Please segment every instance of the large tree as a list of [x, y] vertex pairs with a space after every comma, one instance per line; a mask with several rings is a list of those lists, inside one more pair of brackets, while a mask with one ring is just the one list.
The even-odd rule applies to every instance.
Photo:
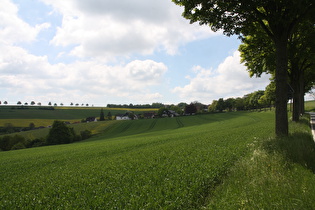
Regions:
[[292, 117], [293, 121], [298, 121], [300, 114], [304, 114], [304, 94], [309, 91], [315, 80], [314, 64], [315, 56], [315, 29], [314, 24], [308, 22], [299, 25], [298, 30], [293, 35], [290, 39], [289, 44], [289, 51], [288, 55], [289, 59], [289, 76], [291, 85], [294, 91], [293, 94], [293, 113]]
[[[288, 44], [288, 54], [289, 66], [288, 71], [290, 87], [289, 89], [292, 89], [293, 104], [292, 121], [298, 121], [301, 113], [304, 113], [304, 94], [309, 91], [309, 89], [315, 80], [314, 65], [315, 55], [314, 57], [315, 45], [315, 30], [314, 25], [307, 22], [299, 25], [290, 38]], [[269, 41], [267, 35], [259, 31], [257, 27], [257, 33], [252, 36], [246, 36], [243, 40], [243, 44], [238, 48], [241, 53], [241, 61], [245, 63], [245, 65], [250, 73], [250, 77], [254, 75], [259, 76], [264, 72], [270, 73], [274, 75], [275, 73], [276, 64], [274, 59], [275, 53], [274, 45]]]
[[49, 133], [47, 137], [47, 144], [51, 145], [58, 144], [64, 144], [73, 142], [75, 137], [74, 129], [67, 126], [64, 122], [56, 120], [55, 120], [53, 124], [51, 130], [50, 128]]
[[104, 112], [102, 107], [100, 114], [100, 121], [104, 121], [105, 119], [105, 117]]
[[306, 20], [310, 20], [315, 24], [315, 4], [314, 0], [230, 0], [172, 0], [177, 4], [184, 7], [183, 16], [191, 21], [209, 25], [213, 31], [223, 30], [223, 33], [229, 36], [235, 34], [241, 37], [245, 35], [250, 35], [256, 32], [256, 27], [259, 26], [274, 44], [276, 51], [276, 71], [275, 75], [276, 87], [276, 126], [275, 130], [277, 135], [288, 135], [287, 97], [287, 83], [288, 53], [287, 45], [290, 37], [298, 24]]

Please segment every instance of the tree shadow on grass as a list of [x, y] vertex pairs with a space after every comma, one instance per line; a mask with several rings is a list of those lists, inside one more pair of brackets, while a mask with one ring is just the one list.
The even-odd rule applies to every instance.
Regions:
[[310, 133], [302, 132], [296, 132], [286, 137], [279, 137], [275, 139], [271, 139], [263, 144], [263, 148], [270, 152], [278, 152], [283, 154], [289, 160], [295, 163], [299, 164], [315, 173], [315, 144], [312, 136]]
[[304, 117], [305, 118], [300, 118], [299, 122], [298, 123], [306, 125], [309, 127], [310, 127], [310, 120], [308, 116], [308, 118]]

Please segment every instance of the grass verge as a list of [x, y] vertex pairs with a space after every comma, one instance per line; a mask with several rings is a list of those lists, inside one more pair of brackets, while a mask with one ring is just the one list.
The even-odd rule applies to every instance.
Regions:
[[249, 155], [239, 160], [234, 167], [232, 167], [228, 175], [222, 184], [209, 196], [207, 209], [314, 209], [315, 205], [315, 178], [314, 174], [315, 170], [315, 145], [309, 127], [307, 118], [303, 118], [300, 123], [290, 123], [290, 137], [280, 138], [271, 137], [266, 139], [258, 139], [250, 145], [251, 151]]

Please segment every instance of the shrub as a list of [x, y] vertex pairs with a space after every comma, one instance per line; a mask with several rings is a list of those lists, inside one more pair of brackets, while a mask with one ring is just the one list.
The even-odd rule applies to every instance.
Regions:
[[18, 143], [14, 145], [11, 149], [12, 150], [25, 149], [26, 147], [22, 142], [18, 142]]
[[25, 147], [25, 138], [21, 136], [17, 135], [13, 136], [5, 136], [1, 138], [0, 139], [0, 149], [4, 151], [8, 151], [12, 149], [15, 145], [19, 144], [20, 145], [16, 147], [16, 150], [19, 146], [20, 148], [23, 144], [24, 149]]
[[43, 138], [36, 138], [38, 139], [34, 139], [33, 142], [32, 140], [28, 146], [29, 147], [34, 147], [45, 146], [46, 144], [46, 140]]
[[35, 125], [32, 121], [29, 125], [29, 129], [32, 130], [35, 128]]
[[10, 140], [10, 136], [5, 136], [1, 138], [0, 139], [0, 149], [4, 151], [10, 150], [8, 148], [8, 147]]
[[6, 123], [5, 122], [4, 129], [7, 134], [12, 133], [14, 133], [15, 132], [14, 127], [12, 123]]
[[80, 135], [75, 135], [74, 140], [74, 142], [81, 141], [82, 139], [81, 135], [79, 134]]
[[47, 144], [51, 145], [58, 144], [63, 144], [70, 143], [74, 141], [75, 135], [73, 128], [68, 127], [65, 123], [61, 121], [55, 120], [51, 128], [47, 137]]
[[84, 140], [90, 138], [92, 136], [92, 132], [88, 130], [85, 130], [80, 132], [82, 140]]

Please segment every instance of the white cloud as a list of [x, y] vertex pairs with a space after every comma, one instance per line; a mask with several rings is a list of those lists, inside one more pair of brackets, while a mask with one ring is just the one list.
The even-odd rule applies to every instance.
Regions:
[[144, 55], [152, 54], [155, 50], [162, 50], [172, 55], [177, 53], [178, 46], [184, 43], [197, 39], [211, 36], [215, 34], [207, 26], [191, 25], [181, 15], [182, 9], [170, 1], [166, 0], [157, 1], [151, 0], [136, 0], [132, 1], [122, 0], [117, 1], [103, 0], [69, 0], [65, 1], [45, 0], [41, 0], [47, 4], [52, 5], [54, 9], [63, 15], [62, 26], [59, 27], [56, 34], [51, 43], [58, 46], [68, 46], [75, 45], [70, 54], [79, 57], [89, 57], [98, 58], [103, 61], [112, 59], [116, 56], [128, 56], [135, 52]]
[[8, 0], [2, 0], [1, 2], [0, 13], [0, 38], [1, 42], [8, 44], [11, 44], [23, 42], [30, 42], [35, 40], [39, 32], [43, 29], [49, 28], [50, 24], [49, 23], [45, 23], [39, 24], [34, 27], [31, 26], [27, 23], [18, 17], [18, 9], [17, 5], [14, 4]]
[[258, 90], [263, 90], [269, 83], [269, 75], [264, 75], [260, 78], [250, 78], [245, 66], [240, 63], [240, 56], [238, 51], [235, 51], [233, 55], [228, 57], [220, 64], [216, 70], [208, 70], [198, 66], [193, 67], [194, 77], [186, 76], [187, 79], [189, 79], [189, 83], [183, 87], [175, 87], [172, 91], [180, 96], [183, 100], [188, 101], [193, 101], [197, 100], [201, 102], [208, 103], [212, 101], [220, 98], [237, 97], [241, 97], [246, 94]]
[[67, 64], [58, 63], [53, 65], [48, 62], [47, 57], [43, 56], [34, 56], [22, 48], [5, 45], [0, 45], [0, 50], [8, 53], [0, 55], [1, 64], [0, 67], [0, 86], [7, 96], [13, 97], [24, 96], [20, 100], [38, 100], [45, 101], [49, 100], [57, 102], [69, 103], [71, 102], [86, 103], [90, 101], [104, 105], [107, 103], [112, 103], [112, 99], [118, 101], [123, 101], [126, 103], [140, 101], [148, 103], [155, 99], [159, 99], [163, 96], [159, 93], [151, 91], [150, 88], [163, 83], [163, 75], [168, 69], [163, 63], [159, 63], [152, 60], [136, 60], [124, 65], [111, 66], [98, 63], [94, 61], [84, 61]]
[[[220, 34], [212, 32], [207, 26], [191, 25], [181, 15], [182, 9], [169, 0], [135, 0], [131, 1], [125, 0], [112, 1], [108, 0], [68, 0], [64, 1], [46, 0], [39, 0], [51, 6], [45, 8], [46, 18], [34, 17], [32, 26], [19, 17], [19, 7], [8, 0], [2, 0], [0, 10], [0, 51], [5, 53], [0, 53], [0, 93], [3, 98], [30, 102], [32, 99], [43, 103], [49, 101], [66, 104], [71, 102], [78, 103], [98, 103], [102, 105], [109, 103], [150, 103], [154, 101], [177, 100], [176, 96], [169, 94], [168, 86], [175, 81], [172, 77], [166, 78], [168, 67], [163, 63], [165, 56], [176, 55], [179, 47], [193, 41], [211, 37]], [[197, 100], [207, 103], [212, 99], [245, 94], [259, 86], [258, 80], [250, 79], [244, 67], [239, 64], [238, 55], [234, 54], [226, 59], [216, 70], [208, 70], [196, 65], [193, 70], [194, 76], [186, 77], [189, 81], [188, 85], [175, 87], [173, 92], [187, 102]], [[176, 56], [173, 63], [166, 59], [172, 69], [177, 69]], [[68, 63], [50, 63], [49, 61], [64, 61]], [[37, 22], [44, 19], [51, 23]], [[152, 57], [156, 58], [162, 62], [153, 61]], [[39, 33], [48, 28], [47, 33]], [[199, 56], [202, 51], [198, 51], [195, 56]], [[59, 13], [53, 17], [52, 13]], [[58, 18], [62, 18], [61, 25]], [[52, 12], [46, 10], [53, 8]], [[45, 48], [50, 43], [50, 48]]]

